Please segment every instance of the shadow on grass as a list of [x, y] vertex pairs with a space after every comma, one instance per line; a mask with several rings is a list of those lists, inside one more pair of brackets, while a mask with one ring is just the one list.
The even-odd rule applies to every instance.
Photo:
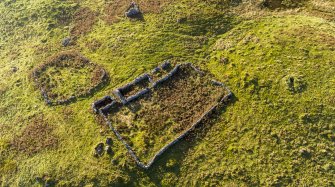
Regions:
[[190, 29], [187, 31], [180, 30], [181, 34], [184, 34], [193, 36], [197, 36], [209, 34], [221, 35], [232, 29], [233, 27], [236, 23], [234, 16], [226, 14], [222, 15], [219, 15], [205, 18], [201, 17], [201, 16], [188, 19], [183, 24], [188, 26]]

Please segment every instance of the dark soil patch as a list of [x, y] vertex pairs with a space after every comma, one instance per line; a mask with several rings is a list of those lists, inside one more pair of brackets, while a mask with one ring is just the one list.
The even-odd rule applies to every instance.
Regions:
[[72, 100], [76, 98], [93, 94], [95, 91], [105, 85], [108, 80], [108, 76], [105, 70], [100, 66], [91, 62], [87, 59], [78, 53], [74, 51], [66, 51], [58, 54], [49, 58], [46, 63], [42, 64], [34, 70], [32, 76], [37, 86], [41, 91], [44, 98], [49, 105], [51, 101], [51, 103], [56, 104], [64, 104], [61, 102], [65, 102]]
[[93, 11], [89, 8], [87, 7], [83, 7], [85, 8], [81, 8], [75, 13], [74, 18], [74, 25], [70, 32], [72, 36], [77, 36], [79, 35], [88, 33], [92, 28], [94, 24], [97, 20], [97, 13]]
[[49, 125], [47, 121], [42, 118], [44, 117], [37, 117], [33, 119], [32, 120], [19, 136], [15, 136], [11, 144], [14, 149], [22, 153], [29, 154], [27, 155], [35, 154], [41, 151], [48, 149], [52, 149], [57, 147], [59, 140], [57, 136], [53, 133], [53, 126]]
[[192, 126], [192, 124], [201, 118], [203, 114], [216, 104], [226, 93], [223, 87], [214, 86], [208, 76], [201, 76], [189, 66], [183, 66], [173, 77], [165, 82], [143, 98], [129, 105], [128, 108], [124, 107], [119, 110], [117, 114], [111, 114], [109, 117], [112, 123], [117, 130], [133, 148], [137, 155], [141, 160], [146, 161], [154, 156], [156, 152]]
[[297, 7], [301, 4], [301, 0], [265, 0], [262, 2], [262, 6], [270, 9], [285, 8], [292, 8]]

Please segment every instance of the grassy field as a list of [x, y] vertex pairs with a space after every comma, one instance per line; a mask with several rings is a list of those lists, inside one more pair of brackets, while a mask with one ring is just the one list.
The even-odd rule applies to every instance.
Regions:
[[[280, 3], [274, 0], [272, 6], [253, 0], [244, 2], [219, 0], [183, 0], [179, 1], [165, 0], [155, 1], [145, 0], [139, 1], [144, 11], [142, 20], [129, 20], [122, 15], [129, 2], [100, 0], [89, 1], [35, 0], [5, 0], [0, 3], [0, 186], [40, 186], [46, 184], [60, 186], [254, 186], [335, 186], [335, 180], [335, 2], [331, 0], [303, 1], [297, 4], [287, 0]], [[216, 79], [227, 84], [235, 95], [230, 105], [226, 107], [214, 118], [167, 152], [151, 169], [144, 171], [138, 168], [122, 145], [103, 123], [91, 111], [91, 103], [153, 68], [168, 59], [176, 63], [191, 62], [214, 75]], [[109, 82], [93, 94], [68, 105], [50, 106], [46, 105], [39, 90], [31, 77], [34, 69], [45, 63], [53, 55], [70, 50], [77, 51], [94, 63], [104, 68], [109, 73]], [[91, 70], [80, 70], [62, 69], [60, 78], [64, 84], [57, 84], [56, 91], [66, 95], [77, 90], [76, 85], [87, 85], [91, 76]], [[108, 137], [112, 137], [114, 155], [104, 155], [98, 158], [93, 156], [94, 147]], [[61, 43], [65, 37], [71, 38], [71, 44], [64, 48]], [[46, 73], [54, 73], [52, 68]]]

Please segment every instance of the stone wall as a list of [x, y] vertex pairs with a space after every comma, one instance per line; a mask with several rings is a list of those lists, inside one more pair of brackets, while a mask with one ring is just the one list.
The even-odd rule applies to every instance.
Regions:
[[[112, 123], [108, 120], [107, 116], [110, 108], [117, 104], [117, 102], [113, 101], [109, 104], [101, 109], [100, 110], [99, 114], [103, 116], [107, 124], [117, 137], [125, 146], [131, 156], [139, 167], [146, 169], [150, 168], [160, 156], [164, 154], [164, 152], [170, 148], [181, 140], [198, 126], [206, 117], [210, 116], [213, 111], [223, 104], [223, 105], [227, 104], [232, 96], [232, 92], [222, 83], [218, 81], [212, 80], [213, 85], [216, 86], [224, 87], [227, 94], [221, 98], [194, 123], [191, 126], [172, 141], [167, 144], [156, 153], [150, 161], [146, 164], [140, 161], [136, 154], [133, 150], [131, 146], [125, 141], [118, 131], [114, 128]], [[123, 105], [130, 103], [151, 91], [150, 89], [156, 87], [160, 84], [162, 84], [167, 80], [176, 74], [176, 73], [180, 68], [180, 66], [190, 66], [193, 70], [202, 75], [205, 73], [198, 69], [190, 63], [182, 64], [176, 66], [165, 76], [159, 80], [155, 82], [153, 82], [150, 88], [145, 88], [141, 91], [127, 98], [124, 97], [118, 88], [114, 93], [121, 101]], [[94, 112], [98, 107], [96, 106], [101, 106], [104, 100], [109, 100], [111, 97], [107, 96], [101, 100], [99, 100], [93, 104], [93, 108]], [[145, 75], [139, 77], [129, 84], [133, 84], [137, 80], [141, 81], [145, 77], [149, 77], [149, 81], [151, 77], [147, 74], [143, 74]], [[170, 65], [169, 62], [165, 62], [161, 67], [156, 67], [152, 72], [156, 71], [160, 71], [163, 65], [165, 66]], [[121, 87], [125, 89], [127, 87]]]

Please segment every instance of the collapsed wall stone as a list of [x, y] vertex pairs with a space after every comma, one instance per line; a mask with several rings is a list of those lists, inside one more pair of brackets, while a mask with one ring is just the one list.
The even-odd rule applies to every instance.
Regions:
[[120, 89], [116, 89], [113, 93], [116, 95], [114, 96], [117, 96], [122, 103], [122, 104], [126, 105], [124, 104], [127, 104], [127, 99], [123, 96], [119, 90]]
[[186, 63], [186, 65], [188, 65], [195, 71], [201, 75], [204, 75], [206, 73], [200, 70], [191, 63]]
[[160, 67], [162, 68], [160, 69], [167, 70], [171, 65], [172, 64], [168, 61], [165, 61]]
[[127, 103], [131, 102], [135, 100], [148, 93], [149, 93], [150, 89], [148, 88], [146, 88], [136, 94], [131, 96], [127, 98]]
[[153, 83], [152, 87], [155, 88], [160, 84], [166, 81], [174, 75], [179, 69], [180, 65], [178, 65], [164, 77], [157, 81]]
[[109, 112], [110, 114], [110, 112], [113, 108], [117, 106], [117, 102], [115, 101], [111, 101], [113, 102], [107, 105], [101, 109], [102, 114], [107, 115]]
[[124, 94], [131, 89], [131, 87], [135, 86], [137, 84], [141, 83], [142, 81], [146, 81], [150, 82], [150, 76], [148, 74], [144, 74], [140, 76], [134, 79], [135, 80], [131, 82], [122, 87], [118, 88], [118, 89], [122, 95], [123, 94]]
[[155, 67], [151, 72], [152, 74], [159, 73], [157, 72], [161, 71], [160, 67]]

